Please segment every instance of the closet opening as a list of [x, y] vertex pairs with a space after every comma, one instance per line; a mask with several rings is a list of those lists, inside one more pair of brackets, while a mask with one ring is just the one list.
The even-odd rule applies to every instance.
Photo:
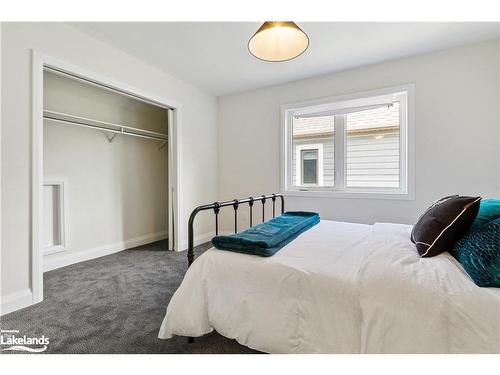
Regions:
[[176, 140], [178, 136], [178, 107], [167, 102], [132, 90], [124, 85], [100, 77], [94, 78], [91, 73], [53, 61], [47, 57], [34, 55], [33, 86], [33, 198], [32, 281], [33, 303], [43, 301], [43, 273], [58, 268], [144, 245], [154, 246], [155, 250], [178, 250], [178, 150]]

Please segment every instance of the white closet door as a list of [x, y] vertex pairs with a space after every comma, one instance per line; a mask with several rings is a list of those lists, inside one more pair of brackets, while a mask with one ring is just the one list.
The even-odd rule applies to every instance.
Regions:
[[175, 210], [173, 197], [174, 195], [174, 184], [172, 179], [173, 161], [174, 160], [173, 153], [173, 149], [171, 146], [172, 142], [171, 138], [173, 135], [173, 110], [169, 109], [167, 111], [167, 127], [168, 131], [167, 156], [168, 175], [167, 188], [168, 190], [167, 205], [168, 241], [168, 250], [172, 251], [174, 248], [174, 244], [175, 240], [174, 235], [174, 226], [178, 224], [174, 222], [174, 214]]

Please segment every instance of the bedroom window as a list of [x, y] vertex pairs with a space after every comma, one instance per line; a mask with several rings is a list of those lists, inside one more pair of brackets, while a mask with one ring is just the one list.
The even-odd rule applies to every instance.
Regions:
[[283, 175], [284, 191], [292, 195], [307, 195], [355, 197], [367, 197], [413, 199], [409, 181], [409, 149], [410, 143], [408, 137], [410, 130], [408, 104], [412, 100], [413, 87], [409, 86], [382, 90], [339, 98], [333, 98], [310, 103], [283, 106], [283, 130], [284, 142]]

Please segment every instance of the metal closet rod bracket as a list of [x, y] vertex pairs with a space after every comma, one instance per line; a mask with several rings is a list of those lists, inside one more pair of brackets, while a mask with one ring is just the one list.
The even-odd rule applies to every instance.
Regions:
[[109, 143], [113, 143], [113, 142], [116, 137], [116, 135], [119, 133], [114, 133], [111, 137], [107, 137], [109, 136], [105, 133], [107, 132], [104, 132], [109, 142]]

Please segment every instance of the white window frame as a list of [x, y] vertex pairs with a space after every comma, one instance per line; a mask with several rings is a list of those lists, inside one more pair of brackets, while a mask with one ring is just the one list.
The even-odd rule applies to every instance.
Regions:
[[[413, 83], [399, 86], [367, 91], [363, 92], [282, 105], [281, 110], [281, 181], [283, 194], [289, 196], [329, 197], [410, 200], [415, 200], [414, 133], [415, 122], [414, 117], [414, 96], [415, 88]], [[293, 116], [318, 113], [340, 114], [346, 111], [354, 111], [358, 108], [379, 105], [396, 100], [402, 100], [400, 107], [400, 188], [361, 188], [353, 187], [349, 188], [345, 187], [346, 159], [346, 137], [335, 136], [335, 187], [294, 186], [292, 179], [292, 152], [294, 152], [292, 137], [292, 124]], [[335, 134], [345, 134], [345, 121], [335, 121]]]
[[318, 152], [317, 168], [318, 184], [305, 184], [300, 187], [305, 187], [322, 186], [324, 181], [323, 168], [323, 144], [299, 144], [301, 145], [296, 145], [295, 149], [296, 171], [296, 176], [300, 176], [302, 182], [302, 156], [301, 154], [303, 150], [317, 150]]

